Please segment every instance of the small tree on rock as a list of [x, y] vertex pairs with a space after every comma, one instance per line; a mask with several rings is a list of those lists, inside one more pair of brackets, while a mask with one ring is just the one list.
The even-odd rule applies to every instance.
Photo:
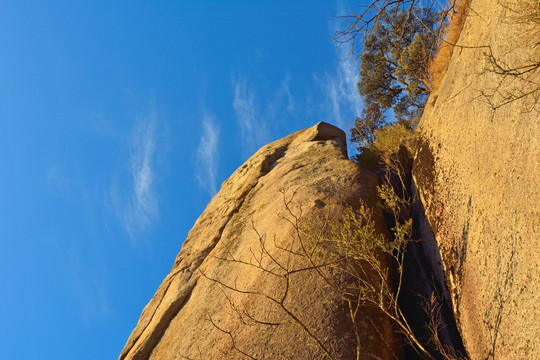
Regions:
[[[373, 132], [387, 123], [386, 116], [390, 110], [395, 120], [413, 129], [423, 110], [431, 89], [431, 79], [428, 70], [429, 63], [435, 54], [441, 38], [440, 34], [445, 24], [447, 10], [441, 11], [433, 6], [420, 7], [417, 1], [375, 1], [366, 12], [346, 18], [350, 26], [347, 30], [337, 33], [336, 40], [342, 44], [351, 41], [352, 55], [359, 54], [360, 64], [360, 79], [357, 86], [364, 103], [364, 109], [357, 119], [351, 133], [353, 142], [357, 142], [360, 153], [374, 141]], [[354, 38], [358, 35], [363, 36], [358, 50]]]

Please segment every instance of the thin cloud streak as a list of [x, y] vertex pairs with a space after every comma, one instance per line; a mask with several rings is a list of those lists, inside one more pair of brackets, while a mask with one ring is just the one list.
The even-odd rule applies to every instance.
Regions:
[[295, 109], [295, 105], [293, 97], [290, 88], [290, 78], [288, 75], [282, 82], [280, 88], [278, 92], [278, 100], [280, 104], [283, 100], [283, 98], [286, 98], [287, 107], [286, 108], [287, 113], [292, 113]]
[[[324, 77], [324, 83], [320, 79], [316, 79], [323, 84], [323, 90], [329, 103], [327, 111], [335, 124], [347, 132], [352, 126], [355, 118], [360, 116], [363, 106], [362, 100], [358, 93], [357, 87], [357, 83], [359, 79], [358, 64], [354, 61], [354, 57], [349, 55], [347, 48], [348, 44], [344, 44], [336, 49], [336, 59], [337, 63], [334, 71]], [[333, 20], [329, 29], [331, 33], [336, 33], [343, 24], [341, 21]], [[339, 16], [348, 14], [346, 10], [341, 4], [337, 10]]]
[[256, 100], [255, 95], [248, 87], [245, 79], [237, 79], [233, 78], [232, 80], [234, 97], [233, 106], [236, 116], [237, 122], [240, 128], [240, 135], [242, 143], [242, 152], [244, 157], [251, 156], [258, 148], [266, 143], [268, 139], [268, 135], [266, 123], [260, 115], [258, 104]]
[[282, 130], [290, 128], [291, 124], [298, 123], [305, 124], [305, 116], [313, 117], [313, 123], [317, 120], [331, 123], [341, 128], [348, 134], [353, 125], [356, 118], [361, 114], [363, 107], [363, 102], [357, 91], [357, 84], [359, 77], [357, 66], [352, 58], [348, 58], [344, 48], [338, 48], [336, 54], [336, 62], [333, 71], [320, 75], [314, 74], [314, 81], [319, 90], [314, 97], [307, 97], [304, 102], [298, 100], [291, 90], [291, 80], [289, 76], [285, 77], [278, 88], [273, 91], [270, 96], [261, 99], [257, 97], [255, 89], [251, 88], [245, 78], [233, 78], [233, 104], [241, 140], [243, 157], [247, 158], [277, 135], [282, 135]]
[[359, 116], [362, 110], [362, 100], [357, 91], [357, 84], [359, 77], [357, 69], [353, 60], [351, 57], [347, 58], [345, 49], [340, 48], [338, 52], [338, 63], [333, 74], [328, 74], [324, 83], [324, 91], [329, 102], [329, 112], [332, 119], [339, 127], [347, 131], [350, 127], [354, 119]]
[[359, 78], [359, 73], [355, 63], [352, 57], [347, 57], [346, 51], [341, 47], [338, 53], [340, 58], [339, 68], [338, 72], [341, 78], [340, 85], [341, 92], [344, 97], [345, 102], [354, 113], [359, 115], [363, 107], [361, 98], [358, 93], [357, 85]]
[[154, 110], [140, 122], [136, 127], [134, 133], [131, 138], [131, 152], [129, 162], [129, 174], [130, 181], [127, 187], [130, 191], [124, 192], [120, 191], [124, 186], [119, 182], [119, 178], [115, 177], [111, 186], [110, 195], [115, 205], [119, 217], [130, 237], [133, 241], [140, 234], [148, 230], [159, 217], [159, 208], [156, 196], [155, 185], [156, 176], [154, 168], [154, 159], [156, 147], [155, 125], [157, 120], [157, 116]]
[[206, 113], [203, 119], [203, 133], [200, 139], [196, 154], [197, 162], [196, 166], [197, 170], [196, 174], [196, 178], [199, 184], [211, 197], [215, 195], [217, 191], [217, 172], [219, 164], [219, 158], [218, 149], [220, 133], [220, 127], [216, 122], [213, 115]]

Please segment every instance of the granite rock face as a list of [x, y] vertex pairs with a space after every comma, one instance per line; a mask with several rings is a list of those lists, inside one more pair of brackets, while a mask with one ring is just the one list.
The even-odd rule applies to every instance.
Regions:
[[490, 60], [490, 53], [506, 69], [519, 67], [540, 59], [540, 51], [534, 29], [520, 18], [519, 1], [473, 0], [459, 42], [464, 48], [456, 48], [438, 92], [431, 95], [419, 127], [421, 140], [415, 162], [413, 176], [441, 254], [441, 270], [445, 275], [457, 323], [470, 359], [531, 359], [540, 357], [540, 257], [540, 114], [538, 93], [521, 97], [540, 83], [538, 70], [519, 76], [497, 74]]
[[[268, 274], [255, 265], [264, 249], [282, 265], [291, 268], [300, 265], [298, 260], [285, 251], [295, 239], [295, 228], [288, 222], [295, 217], [327, 212], [337, 216], [348, 207], [357, 208], [361, 202], [373, 209], [378, 229], [385, 231], [382, 215], [377, 207], [376, 176], [362, 170], [347, 158], [345, 134], [340, 130], [324, 122], [262, 147], [225, 182], [197, 221], [186, 239], [171, 271], [144, 310], [119, 359], [247, 359], [243, 352], [259, 359], [322, 359], [326, 357], [320, 346], [278, 306], [266, 297], [281, 298], [285, 289], [283, 280]], [[346, 306], [313, 270], [292, 274], [285, 303], [287, 307], [326, 348], [336, 359], [356, 359], [355, 338]], [[397, 341], [389, 320], [373, 309], [365, 308], [360, 314], [362, 353], [391, 359]], [[259, 322], [289, 322], [293, 325], [267, 326]], [[266, 266], [278, 266], [266, 256]], [[246, 314], [258, 318], [255, 324]], [[227, 286], [244, 291], [230, 291]]]

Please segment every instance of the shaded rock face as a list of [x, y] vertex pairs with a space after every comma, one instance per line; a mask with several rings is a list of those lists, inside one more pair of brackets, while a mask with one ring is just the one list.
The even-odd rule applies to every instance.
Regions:
[[[200, 217], [186, 239], [171, 271], [144, 310], [119, 359], [243, 359], [252, 356], [259, 359], [323, 359], [327, 356], [313, 338], [317, 338], [335, 359], [356, 359], [356, 343], [347, 307], [313, 270], [291, 274], [288, 288], [283, 278], [278, 278], [260, 269], [277, 269], [281, 266], [291, 269], [302, 266], [302, 261], [286, 250], [296, 241], [295, 229], [290, 220], [324, 212], [337, 216], [349, 206], [356, 208], [361, 202], [373, 208], [375, 221], [380, 230], [385, 231], [381, 212], [375, 207], [377, 178], [372, 174], [364, 171], [347, 158], [345, 133], [325, 122], [267, 145], [258, 151], [226, 181]], [[375, 310], [367, 308], [360, 312], [362, 354], [391, 359], [396, 341], [390, 322]], [[313, 336], [308, 336], [298, 323], [277, 304], [270, 299], [283, 299], [287, 290], [284, 304]], [[278, 326], [266, 326], [260, 322], [283, 324]], [[231, 291], [228, 287], [241, 291]]]
[[460, 45], [484, 48], [466, 48], [456, 49], [438, 93], [431, 96], [420, 124], [421, 141], [413, 170], [413, 176], [441, 254], [440, 273], [445, 275], [455, 315], [464, 344], [471, 359], [540, 359], [540, 343], [537, 338], [540, 333], [540, 147], [540, 119], [537, 96], [527, 96], [501, 106], [511, 93], [517, 96], [528, 90], [534, 80], [537, 87], [540, 81], [538, 71], [527, 74], [525, 79], [499, 75], [489, 70], [486, 55], [491, 51], [503, 66], [515, 67], [540, 59], [540, 47], [531, 45], [530, 27], [517, 17], [515, 2], [507, 2], [504, 6], [493, 0], [474, 0], [459, 41]]

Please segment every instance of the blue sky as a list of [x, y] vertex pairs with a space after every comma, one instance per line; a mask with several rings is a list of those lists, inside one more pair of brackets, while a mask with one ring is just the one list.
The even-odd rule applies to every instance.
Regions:
[[334, 17], [349, 6], [341, 1], [16, 1], [0, 2], [0, 289], [0, 359], [115, 359], [119, 354], [142, 311], [169, 270], [188, 232], [222, 182], [260, 146], [323, 120], [348, 129], [362, 108], [356, 90], [356, 65], [343, 60], [344, 52], [336, 48], [329, 37], [339, 24]]

